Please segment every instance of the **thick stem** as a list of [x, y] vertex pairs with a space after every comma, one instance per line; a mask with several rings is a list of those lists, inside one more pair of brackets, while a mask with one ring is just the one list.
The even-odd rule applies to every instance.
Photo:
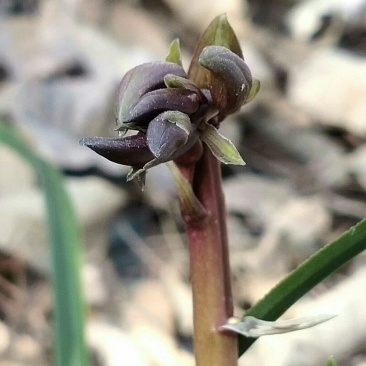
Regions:
[[203, 218], [186, 217], [186, 225], [190, 254], [191, 279], [193, 292], [194, 314], [194, 347], [197, 366], [237, 366], [237, 339], [236, 335], [219, 331], [219, 327], [224, 324], [233, 313], [229, 262], [224, 199], [223, 195], [220, 164], [206, 146], [203, 155], [196, 167], [193, 185], [194, 192], [201, 203], [207, 211], [207, 215]]

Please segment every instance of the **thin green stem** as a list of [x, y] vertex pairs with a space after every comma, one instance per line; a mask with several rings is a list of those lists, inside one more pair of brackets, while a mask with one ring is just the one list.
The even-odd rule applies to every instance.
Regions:
[[209, 149], [205, 147], [203, 155], [196, 167], [193, 185], [194, 192], [207, 213], [206, 217], [186, 217], [183, 207], [182, 213], [185, 218], [190, 254], [190, 264], [194, 311], [194, 347], [197, 366], [237, 366], [237, 336], [233, 334], [222, 332], [218, 330], [233, 313], [233, 305], [231, 287], [224, 200], [222, 186], [220, 163], [214, 158]]

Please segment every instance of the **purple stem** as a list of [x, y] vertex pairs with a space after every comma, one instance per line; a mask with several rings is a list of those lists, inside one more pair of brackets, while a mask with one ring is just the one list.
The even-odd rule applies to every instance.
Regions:
[[204, 218], [187, 217], [184, 213], [184, 208], [182, 208], [182, 215], [185, 219], [190, 255], [190, 269], [193, 294], [194, 314], [194, 347], [197, 366], [237, 366], [237, 339], [236, 335], [219, 331], [219, 327], [226, 323], [227, 319], [233, 315], [233, 304], [231, 290], [230, 272], [224, 198], [222, 188], [222, 184], [220, 164], [205, 145], [203, 155], [196, 165], [193, 184], [193, 190], [197, 197], [208, 213]]

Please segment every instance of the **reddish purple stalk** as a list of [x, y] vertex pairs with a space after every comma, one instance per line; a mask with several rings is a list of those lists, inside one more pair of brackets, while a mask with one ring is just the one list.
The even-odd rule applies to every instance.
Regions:
[[185, 219], [190, 255], [190, 269], [193, 295], [194, 317], [194, 347], [197, 366], [232, 366], [237, 365], [237, 339], [236, 335], [223, 332], [219, 330], [220, 326], [226, 323], [227, 319], [233, 315], [233, 303], [231, 289], [229, 259], [224, 197], [223, 195], [220, 163], [212, 154], [210, 150], [205, 145], [202, 159], [196, 164], [193, 184], [193, 189], [198, 199], [207, 212], [205, 217], [193, 217], [186, 215], [182, 207], [182, 215]]

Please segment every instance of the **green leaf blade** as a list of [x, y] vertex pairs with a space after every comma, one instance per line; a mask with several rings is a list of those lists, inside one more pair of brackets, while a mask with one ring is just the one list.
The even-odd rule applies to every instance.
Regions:
[[[288, 275], [261, 300], [246, 312], [245, 316], [251, 316], [269, 321], [275, 320], [280, 316], [298, 300], [328, 276], [338, 269], [343, 265], [366, 249], [366, 219], [364, 219], [331, 243], [330, 243], [317, 252]], [[255, 340], [240, 336], [238, 338], [239, 356], [243, 354], [254, 342]]]
[[87, 365], [87, 356], [84, 338], [84, 310], [82, 302], [80, 278], [81, 258], [79, 233], [76, 226], [76, 219], [67, 193], [63, 184], [61, 174], [48, 163], [41, 161], [40, 168], [43, 172], [43, 186], [45, 194], [48, 217], [50, 248], [52, 258], [54, 297], [55, 318], [57, 353], [57, 365], [70, 365], [74, 366]]
[[89, 365], [84, 335], [84, 310], [80, 280], [80, 273], [81, 243], [70, 199], [65, 189], [62, 177], [59, 171], [51, 165], [40, 158], [29, 149], [17, 135], [15, 131], [0, 121], [0, 143], [6, 144], [20, 155], [33, 167], [44, 190], [47, 212], [47, 220], [49, 236], [49, 246], [52, 264], [52, 273], [54, 308], [55, 345], [55, 366], [85, 366]]

